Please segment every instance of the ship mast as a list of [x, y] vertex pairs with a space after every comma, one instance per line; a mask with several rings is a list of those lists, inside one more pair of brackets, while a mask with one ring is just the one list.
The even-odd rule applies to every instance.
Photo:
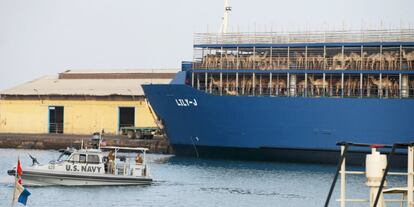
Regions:
[[231, 0], [224, 0], [224, 14], [222, 18], [222, 23], [220, 29], [220, 33], [222, 34], [227, 33], [228, 25], [228, 21], [230, 13], [232, 9], [231, 5], [230, 7], [230, 3], [229, 1]]

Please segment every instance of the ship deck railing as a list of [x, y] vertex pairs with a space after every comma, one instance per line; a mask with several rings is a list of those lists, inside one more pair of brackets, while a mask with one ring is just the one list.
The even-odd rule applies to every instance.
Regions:
[[357, 42], [414, 42], [414, 29], [393, 29], [391, 30], [352, 30], [330, 31], [318, 31], [296, 32], [248, 32], [238, 33], [240, 32], [232, 33], [195, 33], [194, 41], [194, 45], [203, 45], [226, 44], [284, 44], [307, 43], [334, 43]]
[[318, 47], [310, 48], [306, 46], [302, 47], [291, 48], [287, 47], [283, 48], [274, 48], [270, 47], [264, 48], [238, 48], [240, 47], [230, 48], [215, 49], [207, 48], [194, 48], [194, 56], [192, 66], [193, 70], [206, 69], [236, 70], [239, 69], [269, 70], [293, 69], [300, 70], [369, 70], [373, 71], [378, 70], [389, 70], [393, 71], [408, 70], [414, 70], [414, 42], [409, 44], [388, 46], [378, 45], [366, 47], [362, 45], [358, 46]]
[[191, 82], [189, 83], [192, 87], [204, 92], [215, 95], [254, 96], [306, 97], [349, 97], [353, 98], [357, 97], [362, 98], [414, 98], [414, 73], [407, 74], [397, 73], [341, 73], [326, 73], [322, 71], [315, 73], [291, 73], [287, 72], [281, 73], [268, 72], [254, 73], [245, 73], [239, 72], [235, 73], [223, 72], [217, 72], [211, 73], [194, 71], [191, 75]]
[[285, 69], [312, 69], [335, 70], [351, 69], [362, 70], [414, 70], [414, 29], [402, 29], [400, 30], [378, 30], [356, 31], [315, 32], [301, 33], [228, 33], [224, 34], [210, 33], [199, 33], [195, 34], [194, 44], [193, 69], [249, 69], [262, 70]]
[[266, 87], [259, 89], [247, 89], [239, 88], [228, 90], [224, 88], [221, 91], [219, 87], [211, 88], [200, 87], [199, 90], [213, 95], [220, 96], [244, 96], [267, 97], [303, 97], [326, 98], [368, 98], [398, 99], [402, 98], [406, 99], [410, 99], [414, 98], [414, 89], [389, 91], [384, 89], [378, 89], [377, 87], [373, 87], [369, 89], [342, 89], [338, 87], [332, 87], [324, 89], [320, 88], [312, 87], [307, 87], [306, 89], [292, 88], [270, 88]]

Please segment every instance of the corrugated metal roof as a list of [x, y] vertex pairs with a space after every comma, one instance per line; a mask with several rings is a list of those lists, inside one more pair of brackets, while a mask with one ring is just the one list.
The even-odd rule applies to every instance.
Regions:
[[117, 71], [119, 72], [111, 71], [106, 71], [102, 72], [96, 71], [78, 71], [80, 72], [70, 71], [57, 74], [59, 79], [171, 79], [177, 74], [177, 70], [172, 71], [170, 70], [166, 70], [153, 72], [150, 70], [143, 70], [141, 71]]
[[143, 96], [144, 94], [141, 84], [165, 84], [170, 82], [170, 79], [60, 79], [56, 76], [46, 76], [2, 91], [1, 90], [0, 95], [23, 95], [21, 96], [30, 95], [66, 95], [99, 96], [119, 95], [130, 96]]
[[63, 72], [63, 73], [70, 74], [88, 74], [92, 73], [93, 74], [98, 73], [102, 74], [109, 73], [120, 73], [118, 74], [127, 73], [176, 73], [180, 71], [180, 69], [131, 69], [113, 70], [95, 70], [91, 69], [93, 70], [68, 70]]

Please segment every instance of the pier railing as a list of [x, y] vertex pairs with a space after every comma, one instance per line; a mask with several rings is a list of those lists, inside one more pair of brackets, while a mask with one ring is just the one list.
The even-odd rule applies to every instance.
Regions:
[[330, 43], [353, 42], [401, 42], [414, 41], [414, 29], [395, 29], [393, 30], [364, 30], [324, 31], [293, 32], [266, 32], [220, 33], [195, 33], [194, 42], [195, 45], [208, 44], [281, 44], [304, 43]]
[[[386, 203], [395, 202], [400, 203], [401, 206], [406, 203], [410, 207], [414, 207], [414, 184], [413, 180], [414, 170], [414, 143], [396, 143], [392, 145], [355, 143], [345, 142], [341, 142], [337, 144], [341, 146], [341, 156], [339, 160], [334, 178], [332, 183], [324, 206], [328, 207], [338, 179], [340, 177], [340, 198], [336, 200], [339, 202], [341, 207], [345, 207], [347, 202], [365, 202], [374, 207], [384, 207]], [[369, 194], [368, 199], [355, 199], [346, 198], [346, 175], [365, 175], [367, 180], [366, 185], [369, 189]], [[348, 153], [351, 146], [353, 147], [366, 148], [371, 148], [371, 154], [367, 154], [365, 163], [366, 171], [352, 171], [346, 170], [346, 160], [349, 158]], [[407, 149], [407, 172], [390, 172], [390, 167], [397, 150], [398, 149]], [[407, 186], [403, 187], [396, 187], [385, 189], [387, 176], [407, 176]], [[402, 199], [385, 199], [383, 194], [402, 194]], [[389, 149], [381, 154], [378, 149]]]

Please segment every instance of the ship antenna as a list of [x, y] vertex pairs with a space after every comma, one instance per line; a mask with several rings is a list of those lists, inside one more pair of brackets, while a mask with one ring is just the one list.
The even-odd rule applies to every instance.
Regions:
[[224, 0], [224, 14], [222, 18], [222, 23], [220, 29], [220, 33], [222, 34], [227, 33], [228, 25], [229, 16], [232, 9], [232, 7], [230, 5], [230, 0]]

